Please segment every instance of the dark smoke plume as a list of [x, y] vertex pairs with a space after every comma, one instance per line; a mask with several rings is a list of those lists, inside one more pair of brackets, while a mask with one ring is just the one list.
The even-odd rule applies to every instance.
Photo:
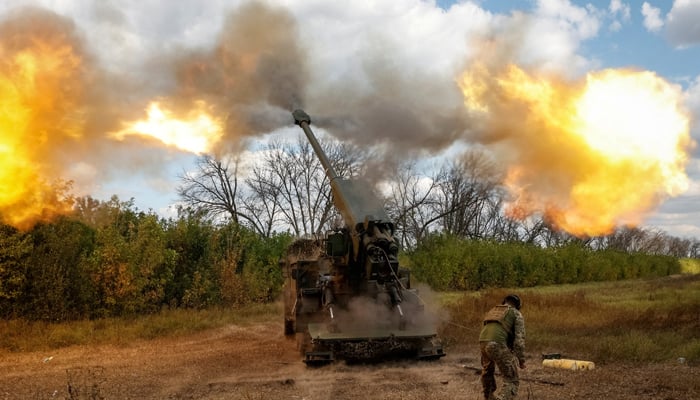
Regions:
[[[403, 50], [411, 46], [411, 42], [396, 42], [367, 34], [365, 49], [356, 55], [360, 63], [361, 70], [353, 76], [345, 76], [335, 79], [332, 83], [310, 80], [307, 99], [307, 109], [314, 123], [324, 127], [343, 140], [350, 140], [359, 145], [381, 145], [385, 154], [373, 169], [379, 171], [391, 167], [395, 162], [428, 154], [438, 153], [460, 141], [467, 143], [488, 143], [498, 139], [496, 132], [484, 132], [482, 121], [470, 114], [464, 104], [464, 97], [458, 85], [459, 76], [468, 66], [469, 60], [464, 60], [464, 65], [455, 65], [452, 71], [431, 72], [430, 60], [418, 67], [401, 61]], [[517, 50], [522, 43], [523, 33], [530, 21], [522, 15], [515, 15], [506, 20], [503, 26], [497, 26], [477, 40], [469, 41], [465, 37], [464, 46], [477, 57], [487, 50], [490, 64], [500, 69], [518, 56]]]
[[243, 136], [265, 133], [289, 124], [291, 120], [290, 111], [303, 106], [302, 100], [308, 79], [304, 53], [298, 42], [297, 26], [293, 17], [285, 10], [271, 8], [256, 1], [245, 5], [228, 16], [216, 44], [213, 49], [193, 52], [178, 60], [175, 69], [178, 88], [172, 96], [186, 108], [194, 100], [204, 100], [226, 116], [226, 137], [223, 142], [235, 143]]
[[[31, 121], [25, 133], [25, 143], [38, 143], [36, 162], [44, 165], [38, 173], [50, 182], [58, 178], [76, 180], [80, 186], [90, 187], [97, 182], [125, 172], [137, 172], [155, 176], [163, 173], [162, 165], [173, 157], [164, 152], [154, 150], [163, 146], [152, 139], [131, 136], [124, 140], [116, 140], [109, 134], [124, 129], [128, 124], [144, 118], [149, 102], [157, 100], [176, 114], [190, 110], [197, 101], [205, 100], [212, 114], [225, 119], [226, 133], [220, 150], [224, 152], [236, 149], [242, 137], [269, 132], [290, 123], [289, 111], [300, 106], [307, 76], [303, 53], [299, 47], [296, 23], [288, 12], [253, 2], [246, 4], [228, 16], [216, 43], [209, 49], [189, 50], [183, 55], [152, 54], [152, 60], [143, 60], [144, 70], [129, 71], [119, 76], [108, 72], [89, 50], [89, 38], [69, 19], [47, 10], [33, 7], [14, 10], [6, 14], [0, 22], [0, 67], [10, 74], [15, 56], [39, 44], [33, 51], [64, 49], [55, 69], [48, 68], [37, 80], [42, 95], [33, 100]], [[58, 67], [61, 71], [51, 76]]]

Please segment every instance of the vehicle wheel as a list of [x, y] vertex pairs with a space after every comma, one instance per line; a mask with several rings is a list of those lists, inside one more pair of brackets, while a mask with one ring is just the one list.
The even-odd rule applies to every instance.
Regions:
[[295, 332], [295, 322], [296, 321], [285, 318], [284, 323], [284, 334], [288, 336], [294, 334]]
[[311, 338], [308, 332], [297, 332], [296, 334], [297, 344], [297, 348], [302, 356], [305, 356], [307, 351], [309, 351], [311, 346]]

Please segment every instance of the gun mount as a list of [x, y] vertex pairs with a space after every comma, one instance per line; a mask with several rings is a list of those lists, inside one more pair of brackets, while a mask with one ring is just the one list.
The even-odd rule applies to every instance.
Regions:
[[295, 334], [304, 361], [308, 364], [318, 364], [330, 362], [336, 358], [374, 360], [397, 355], [411, 355], [425, 359], [436, 359], [445, 355], [434, 328], [424, 311], [424, 303], [410, 284], [410, 270], [399, 266], [398, 247], [394, 239], [394, 225], [389, 219], [381, 203], [366, 184], [360, 181], [344, 179], [338, 175], [310, 128], [311, 119], [303, 110], [297, 110], [292, 113], [295, 123], [301, 127], [315, 152], [330, 182], [333, 203], [343, 218], [345, 227], [330, 232], [320, 241], [298, 241], [289, 248], [286, 256], [280, 261], [285, 277], [285, 335]]

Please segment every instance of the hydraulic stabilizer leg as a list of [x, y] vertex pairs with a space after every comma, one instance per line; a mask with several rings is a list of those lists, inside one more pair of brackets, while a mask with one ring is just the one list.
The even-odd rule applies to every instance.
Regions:
[[326, 285], [323, 292], [323, 305], [328, 309], [329, 315], [329, 319], [328, 330], [331, 332], [339, 332], [338, 324], [334, 313], [333, 306], [335, 298], [332, 289]]
[[340, 331], [338, 325], [337, 321], [334, 314], [333, 308], [334, 307], [330, 306], [328, 307], [329, 311], [329, 315], [330, 319], [328, 328], [330, 333], [331, 332], [336, 333]]
[[399, 315], [399, 330], [405, 330], [406, 328], [406, 319], [400, 304], [397, 304], [396, 307], [398, 311]]
[[389, 288], [389, 293], [391, 301], [397, 310], [399, 315], [399, 330], [406, 330], [406, 318], [401, 306], [402, 301], [402, 297], [396, 285], [392, 284]]

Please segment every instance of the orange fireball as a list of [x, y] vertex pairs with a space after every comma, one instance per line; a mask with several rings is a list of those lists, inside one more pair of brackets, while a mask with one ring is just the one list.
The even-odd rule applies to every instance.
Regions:
[[81, 69], [81, 59], [73, 47], [59, 36], [45, 40], [39, 36], [27, 41], [32, 46], [17, 48], [0, 42], [0, 51], [3, 55], [0, 66], [0, 221], [22, 228], [28, 228], [36, 222], [70, 210], [71, 204], [67, 197], [57, 168], [52, 165], [55, 147], [60, 142], [77, 138], [81, 135], [83, 120], [80, 115], [82, 90], [78, 77]]
[[528, 73], [513, 64], [493, 75], [482, 64], [465, 71], [459, 82], [465, 97], [465, 105], [493, 147], [507, 162], [507, 177], [505, 183], [514, 197], [507, 210], [512, 216], [523, 218], [533, 215], [541, 215], [555, 227], [578, 236], [593, 236], [609, 233], [618, 225], [637, 225], [666, 198], [682, 193], [689, 186], [685, 168], [693, 144], [689, 134], [689, 113], [684, 109], [681, 90], [650, 71], [605, 70], [588, 74], [584, 80], [572, 82], [549, 75]]
[[223, 122], [219, 119], [209, 114], [205, 101], [197, 101], [193, 109], [180, 116], [165, 108], [158, 102], [151, 102], [147, 111], [148, 119], [128, 123], [124, 129], [111, 135], [121, 141], [127, 136], [137, 136], [153, 138], [169, 146], [197, 154], [211, 152], [221, 139], [223, 135]]

